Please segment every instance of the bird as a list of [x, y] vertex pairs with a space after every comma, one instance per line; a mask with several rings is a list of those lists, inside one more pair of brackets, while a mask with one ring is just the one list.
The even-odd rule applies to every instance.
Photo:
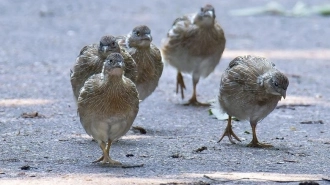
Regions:
[[75, 100], [77, 101], [80, 91], [85, 82], [89, 77], [102, 71], [103, 64], [108, 55], [112, 53], [121, 53], [124, 58], [125, 64], [125, 76], [129, 78], [135, 83], [137, 77], [137, 73], [136, 64], [134, 60], [124, 48], [121, 48], [117, 42], [115, 37], [111, 35], [106, 35], [101, 37], [99, 44], [91, 44], [83, 47], [80, 52], [76, 60], [73, 70], [70, 71], [70, 79]]
[[232, 130], [231, 119], [232, 121], [232, 115], [240, 120], [245, 120], [249, 121], [252, 129], [253, 137], [251, 142], [246, 146], [253, 147], [272, 147], [272, 145], [264, 143], [260, 143], [257, 138], [256, 129], [257, 124], [273, 111], [282, 97], [285, 99], [289, 81], [287, 77], [275, 67], [275, 64], [267, 60], [266, 58], [257, 56], [245, 55], [247, 56], [239, 56], [235, 58], [230, 62], [228, 67], [223, 74], [221, 78], [219, 94], [217, 103], [228, 116], [228, 122], [225, 131], [219, 141], [219, 142], [226, 136], [228, 136], [230, 142], [234, 144], [232, 136], [237, 140], [241, 141]]
[[92, 136], [98, 143], [101, 148], [103, 153], [102, 157], [95, 161], [95, 162], [107, 163], [111, 165], [121, 165], [121, 163], [112, 159], [109, 154], [110, 148], [113, 141], [115, 141], [127, 133], [136, 117], [139, 110], [139, 105], [138, 92], [134, 83], [128, 78], [123, 75], [125, 67], [124, 59], [120, 53], [111, 53], [105, 60], [103, 65], [102, 72], [91, 76], [84, 84], [79, 94], [77, 105], [78, 105], [78, 112], [80, 119], [80, 121], [87, 134]]
[[196, 87], [200, 77], [207, 77], [215, 68], [219, 62], [225, 47], [226, 41], [224, 32], [220, 25], [216, 20], [215, 10], [213, 6], [207, 3], [198, 13], [185, 15], [176, 19], [173, 24], [171, 29], [168, 32], [166, 38], [162, 39], [161, 51], [164, 62], [169, 64], [177, 69], [177, 74], [176, 93], [178, 93], [180, 88], [181, 94], [181, 98], [184, 99], [184, 90], [186, 87], [183, 79], [182, 72], [192, 74], [193, 86], [193, 95], [185, 105], [208, 106], [211, 104], [207, 103], [200, 103], [197, 99]]
[[117, 40], [119, 44], [122, 48], [125, 48], [132, 57], [136, 63], [137, 67], [137, 77], [136, 84], [139, 94], [139, 99], [144, 100], [153, 93], [157, 86], [163, 71], [163, 64], [161, 55], [160, 51], [152, 42], [151, 30], [148, 26], [144, 25], [139, 25], [134, 28], [127, 36], [118, 36]]

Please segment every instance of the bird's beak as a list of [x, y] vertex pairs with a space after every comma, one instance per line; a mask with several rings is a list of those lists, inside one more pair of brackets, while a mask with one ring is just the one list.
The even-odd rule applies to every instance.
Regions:
[[124, 66], [123, 62], [117, 62], [114, 66], [114, 68], [122, 68]]
[[152, 40], [152, 38], [150, 34], [146, 34], [147, 37], [151, 40]]
[[151, 41], [152, 40], [152, 36], [149, 34], [145, 34], [145, 37], [142, 39], [145, 40]]
[[286, 90], [282, 90], [281, 95], [285, 100], [286, 97]]
[[206, 14], [204, 15], [208, 16], [213, 17], [213, 11], [210, 10], [204, 13]]
[[102, 46], [102, 50], [105, 54], [108, 49], [108, 46]]

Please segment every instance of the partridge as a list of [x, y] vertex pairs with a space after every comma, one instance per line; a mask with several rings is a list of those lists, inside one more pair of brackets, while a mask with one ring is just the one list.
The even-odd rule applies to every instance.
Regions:
[[287, 77], [275, 67], [273, 63], [261, 57], [252, 56], [248, 55], [249, 56], [241, 56], [237, 57], [229, 63], [229, 66], [221, 77], [220, 90], [218, 101], [220, 106], [229, 116], [227, 126], [224, 133], [220, 139], [219, 142], [226, 136], [228, 136], [231, 143], [235, 143], [232, 138], [232, 135], [236, 140], [241, 141], [232, 130], [231, 119], [232, 115], [241, 120], [248, 120], [252, 128], [253, 137], [252, 141], [247, 145], [251, 147], [270, 147], [272, 145], [260, 143], [257, 138], [256, 131], [257, 123], [262, 120], [275, 109], [276, 105], [281, 99], [286, 97], [286, 93], [289, 82]]
[[103, 68], [101, 73], [93, 75], [85, 82], [80, 92], [77, 103], [78, 107], [78, 112], [80, 117], [80, 121], [87, 134], [92, 136], [98, 143], [101, 148], [103, 153], [102, 157], [94, 162], [108, 163], [112, 165], [120, 165], [121, 163], [112, 159], [109, 154], [110, 149], [112, 142], [124, 135], [130, 128], [139, 110], [139, 104], [138, 93], [135, 84], [128, 78], [123, 75], [124, 74], [125, 64], [122, 55], [118, 53], [111, 53], [106, 59], [103, 65]]
[[152, 94], [158, 85], [159, 80], [162, 74], [163, 68], [163, 64], [160, 51], [152, 42], [151, 30], [145, 25], [141, 25], [136, 27], [126, 36], [121, 36], [117, 37], [117, 41], [122, 48], [125, 48], [135, 61], [137, 66], [137, 77], [136, 84], [139, 94], [139, 99], [142, 100], [146, 99], [148, 96]]
[[200, 77], [207, 77], [212, 72], [219, 62], [225, 47], [226, 40], [223, 30], [216, 20], [215, 10], [212, 5], [208, 4], [201, 8], [199, 12], [194, 14], [186, 15], [176, 19], [173, 24], [171, 29], [168, 32], [166, 38], [162, 40], [162, 52], [163, 60], [177, 69], [177, 79], [176, 92], [178, 92], [180, 88], [182, 100], [184, 98], [184, 92], [185, 86], [181, 71], [182, 72], [192, 74], [193, 88], [193, 94], [192, 96], [186, 105], [210, 105], [205, 103], [201, 103], [197, 101], [196, 87]]
[[85, 46], [81, 49], [80, 53], [76, 60], [76, 62], [71, 72], [70, 77], [73, 92], [76, 102], [79, 96], [79, 92], [82, 87], [87, 79], [91, 76], [95, 74], [101, 73], [104, 61], [110, 53], [121, 53], [124, 58], [125, 66], [125, 76], [130, 78], [134, 83], [137, 77], [137, 71], [135, 62], [125, 49], [119, 47], [118, 42], [117, 44], [116, 38], [110, 35], [107, 35], [102, 37], [99, 44], [93, 44]]

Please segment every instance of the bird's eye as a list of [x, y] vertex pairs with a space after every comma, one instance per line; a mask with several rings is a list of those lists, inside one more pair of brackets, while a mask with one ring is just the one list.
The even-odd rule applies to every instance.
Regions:
[[276, 81], [274, 84], [277, 88], [278, 84]]
[[138, 30], [136, 33], [137, 36], [140, 36], [140, 32]]
[[111, 59], [108, 61], [111, 63], [113, 63], [113, 60]]
[[115, 42], [112, 42], [112, 46], [115, 46], [116, 45]]

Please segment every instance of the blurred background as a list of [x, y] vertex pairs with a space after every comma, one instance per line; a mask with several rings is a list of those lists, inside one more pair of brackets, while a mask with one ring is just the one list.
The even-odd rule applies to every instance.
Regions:
[[[146, 1], [133, 2], [128, 0], [116, 1], [79, 1], [75, 2], [38, 0], [32, 1], [11, 1], [1, 0], [0, 5], [1, 44], [0, 49], [0, 72], [2, 85], [0, 91], [2, 98], [27, 97], [33, 96], [42, 97], [64, 98], [71, 91], [68, 79], [69, 72], [81, 48], [85, 45], [98, 42], [101, 37], [106, 34], [116, 35], [124, 35], [137, 25], [145, 24], [151, 28], [154, 43], [160, 47], [161, 39], [165, 37], [175, 18], [184, 14], [196, 12], [203, 4], [210, 3], [215, 7], [217, 20], [223, 27], [227, 39], [226, 50], [221, 62], [230, 60], [239, 55], [257, 52], [266, 52], [275, 59], [291, 58], [302, 59], [307, 55], [319, 56], [322, 49], [330, 48], [330, 42], [326, 39], [329, 34], [330, 25], [329, 17], [314, 13], [309, 14], [309, 8], [325, 5], [330, 2], [324, 0], [306, 1], [287, 0], [275, 1], [250, 0], [243, 3], [239, 1]], [[303, 7], [299, 9], [299, 3], [303, 3]], [[236, 16], [240, 13], [247, 16]], [[29, 88], [28, 93], [22, 90]], [[313, 55], [309, 53], [317, 49]], [[245, 11], [252, 7], [252, 11]], [[268, 53], [272, 50], [276, 53]], [[295, 14], [291, 14], [295, 9]]]

